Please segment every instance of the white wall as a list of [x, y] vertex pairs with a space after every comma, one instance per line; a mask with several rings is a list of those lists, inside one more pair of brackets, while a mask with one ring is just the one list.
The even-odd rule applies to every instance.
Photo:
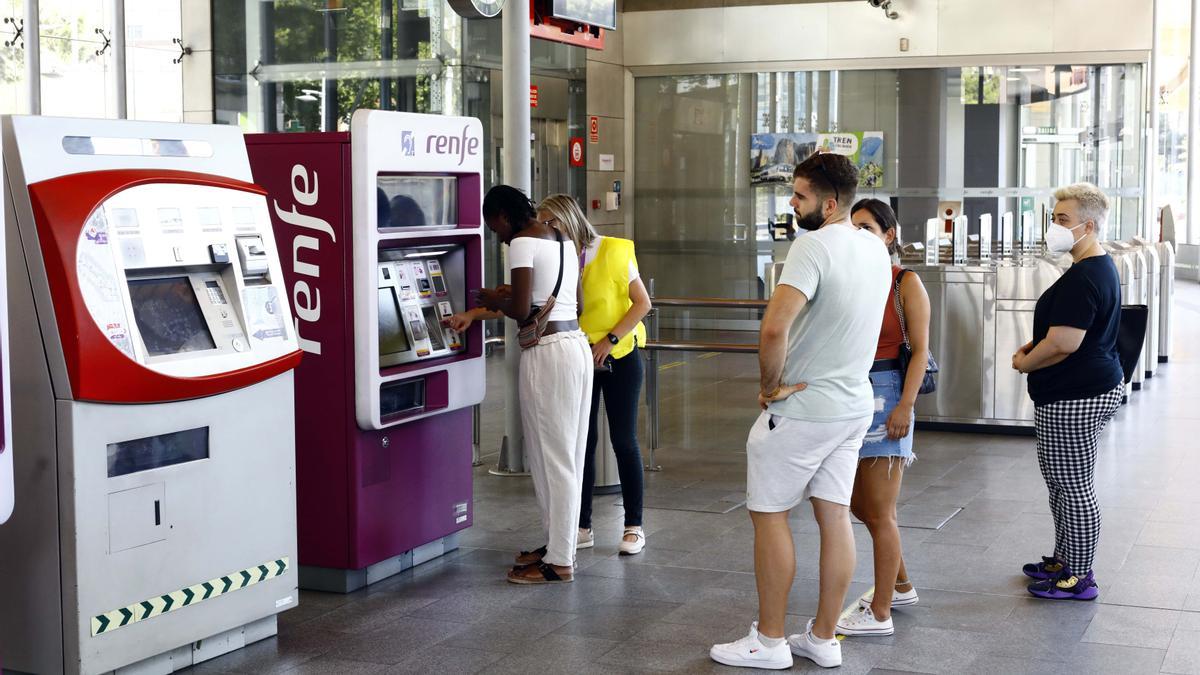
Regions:
[[[878, 58], [920, 59], [924, 58], [1150, 50], [1152, 38], [1151, 0], [893, 0], [901, 19], [889, 20], [865, 1], [624, 13], [625, 67], [813, 61]], [[909, 39], [909, 51], [900, 52], [900, 38]]]

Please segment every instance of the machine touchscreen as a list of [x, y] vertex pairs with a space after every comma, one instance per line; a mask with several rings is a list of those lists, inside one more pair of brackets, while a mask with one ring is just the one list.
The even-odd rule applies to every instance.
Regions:
[[153, 357], [180, 353], [216, 349], [215, 344], [188, 277], [161, 278], [128, 280], [128, 284], [135, 320], [148, 354]]
[[409, 351], [411, 347], [400, 319], [399, 310], [394, 291], [390, 288], [382, 288], [378, 290], [379, 312], [379, 351], [381, 356]]
[[422, 311], [427, 327], [432, 349], [438, 351], [445, 349], [445, 343], [437, 314], [433, 306], [423, 306]]

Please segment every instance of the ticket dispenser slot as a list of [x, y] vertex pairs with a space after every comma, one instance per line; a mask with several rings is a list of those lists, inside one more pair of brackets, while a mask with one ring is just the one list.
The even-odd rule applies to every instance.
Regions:
[[260, 235], [251, 236], [237, 236], [236, 243], [243, 276], [248, 279], [252, 277], [265, 277], [269, 272], [269, 264], [270, 258]]

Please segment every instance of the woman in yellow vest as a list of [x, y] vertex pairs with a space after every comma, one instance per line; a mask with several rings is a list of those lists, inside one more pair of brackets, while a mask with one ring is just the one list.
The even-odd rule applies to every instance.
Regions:
[[595, 451], [598, 433], [597, 422], [600, 398], [603, 393], [611, 440], [617, 461], [625, 511], [624, 532], [619, 548], [621, 555], [632, 555], [642, 552], [646, 541], [642, 526], [643, 468], [637, 436], [639, 399], [643, 376], [641, 349], [646, 345], [646, 332], [642, 320], [652, 307], [649, 295], [639, 276], [633, 242], [625, 239], [599, 236], [572, 197], [560, 194], [548, 197], [539, 205], [538, 220], [558, 227], [573, 240], [581, 256], [583, 309], [579, 322], [591, 345], [596, 370], [592, 395], [585, 461], [577, 548], [591, 548], [594, 544], [591, 519], [592, 492], [595, 476]]

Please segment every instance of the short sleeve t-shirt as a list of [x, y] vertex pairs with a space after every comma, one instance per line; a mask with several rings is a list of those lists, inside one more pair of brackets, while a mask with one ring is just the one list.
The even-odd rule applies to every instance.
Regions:
[[806, 383], [806, 389], [770, 406], [770, 413], [789, 418], [817, 422], [840, 421], [872, 416], [874, 408], [869, 373], [875, 355], [880, 329], [880, 321], [891, 285], [892, 265], [885, 246], [877, 236], [846, 223], [828, 225], [800, 237], [791, 245], [779, 283], [799, 290], [808, 300], [789, 332], [788, 350], [783, 379], [786, 384]]
[[1071, 266], [1037, 301], [1034, 314], [1033, 346], [1045, 339], [1051, 327], [1064, 326], [1085, 330], [1085, 337], [1077, 350], [1059, 363], [1028, 374], [1028, 392], [1036, 405], [1095, 397], [1107, 393], [1123, 382], [1123, 374], [1116, 346], [1120, 319], [1120, 277], [1111, 255], [1102, 255], [1084, 259]]
[[[534, 307], [541, 307], [553, 292], [560, 267], [560, 242], [532, 237], [515, 237], [509, 245], [510, 269], [533, 268], [533, 276], [531, 302]], [[561, 262], [563, 273], [561, 286], [554, 305], [546, 320], [555, 321], [577, 320], [577, 290], [579, 275], [578, 255], [573, 242], [568, 238], [564, 238]]]

